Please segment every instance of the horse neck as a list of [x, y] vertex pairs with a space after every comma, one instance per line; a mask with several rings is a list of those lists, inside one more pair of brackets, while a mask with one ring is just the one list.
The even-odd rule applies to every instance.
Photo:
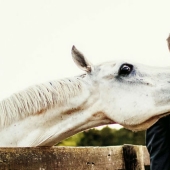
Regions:
[[[68, 137], [80, 131], [93, 127], [100, 125], [112, 123], [98, 110], [100, 104], [97, 99], [98, 96], [94, 92], [93, 88], [88, 82], [88, 78], [84, 77], [75, 77], [75, 78], [52, 82], [31, 88], [28, 89], [23, 92], [16, 94], [11, 98], [1, 103], [1, 110], [7, 116], [3, 119], [7, 121], [4, 126], [0, 132], [0, 136], [4, 137], [0, 142], [0, 146], [51, 146]], [[17, 114], [12, 116], [11, 111], [13, 109], [13, 113]], [[13, 117], [13, 121], [9, 118]], [[3, 136], [8, 136], [8, 138], [6, 138]], [[7, 108], [8, 105], [11, 108]], [[11, 136], [9, 140], [9, 134]], [[16, 105], [20, 105], [17, 107]], [[2, 117], [1, 120], [2, 123]]]
[[25, 90], [15, 94], [8, 98], [0, 102], [0, 127], [5, 127], [13, 123], [14, 122], [22, 120], [31, 115], [34, 115], [41, 114], [47, 111], [57, 107], [58, 108], [68, 109], [69, 104], [70, 102], [70, 107], [78, 107], [79, 103], [90, 95], [89, 94], [88, 86], [81, 77], [74, 77], [74, 78], [58, 80], [59, 81], [54, 81], [38, 85], [33, 86]]

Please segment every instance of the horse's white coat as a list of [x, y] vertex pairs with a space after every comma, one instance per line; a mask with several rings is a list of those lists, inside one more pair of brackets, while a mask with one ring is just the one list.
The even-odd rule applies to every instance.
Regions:
[[6, 147], [23, 146], [21, 147], [38, 146], [51, 146], [68, 137], [76, 133], [89, 128], [105, 124], [118, 123], [133, 131], [147, 129], [161, 117], [169, 114], [170, 108], [170, 68], [159, 68], [149, 67], [138, 64], [133, 64], [133, 70], [132, 74], [125, 76], [119, 75], [119, 69], [124, 62], [109, 62], [94, 66], [73, 46], [72, 52], [73, 58], [77, 65], [86, 72], [86, 74], [72, 78], [49, 82], [44, 84], [33, 86], [22, 92], [13, 95], [0, 103], [0, 138], [1, 136], [0, 146]]

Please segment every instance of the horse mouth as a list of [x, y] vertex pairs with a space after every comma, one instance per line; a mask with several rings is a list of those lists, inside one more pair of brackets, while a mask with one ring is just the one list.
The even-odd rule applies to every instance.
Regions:
[[121, 125], [128, 129], [134, 131], [141, 131], [146, 130], [152, 126], [154, 124], [161, 118], [166, 116], [170, 114], [170, 112], [167, 112], [162, 114], [154, 116], [143, 122], [139, 124], [133, 125]]

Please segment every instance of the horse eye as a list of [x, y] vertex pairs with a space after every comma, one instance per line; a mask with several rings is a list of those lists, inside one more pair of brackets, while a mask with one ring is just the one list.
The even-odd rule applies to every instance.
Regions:
[[133, 65], [129, 64], [124, 64], [120, 67], [119, 72], [118, 74], [124, 76], [126, 76], [130, 74], [133, 69]]

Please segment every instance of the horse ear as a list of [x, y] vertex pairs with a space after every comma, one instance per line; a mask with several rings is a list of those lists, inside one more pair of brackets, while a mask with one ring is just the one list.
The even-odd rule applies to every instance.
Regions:
[[170, 52], [170, 33], [169, 36], [167, 39], [168, 47]]
[[72, 56], [74, 61], [79, 68], [87, 72], [91, 72], [92, 66], [90, 62], [88, 62], [88, 61], [81, 52], [77, 50], [75, 46], [73, 46], [72, 49]]

